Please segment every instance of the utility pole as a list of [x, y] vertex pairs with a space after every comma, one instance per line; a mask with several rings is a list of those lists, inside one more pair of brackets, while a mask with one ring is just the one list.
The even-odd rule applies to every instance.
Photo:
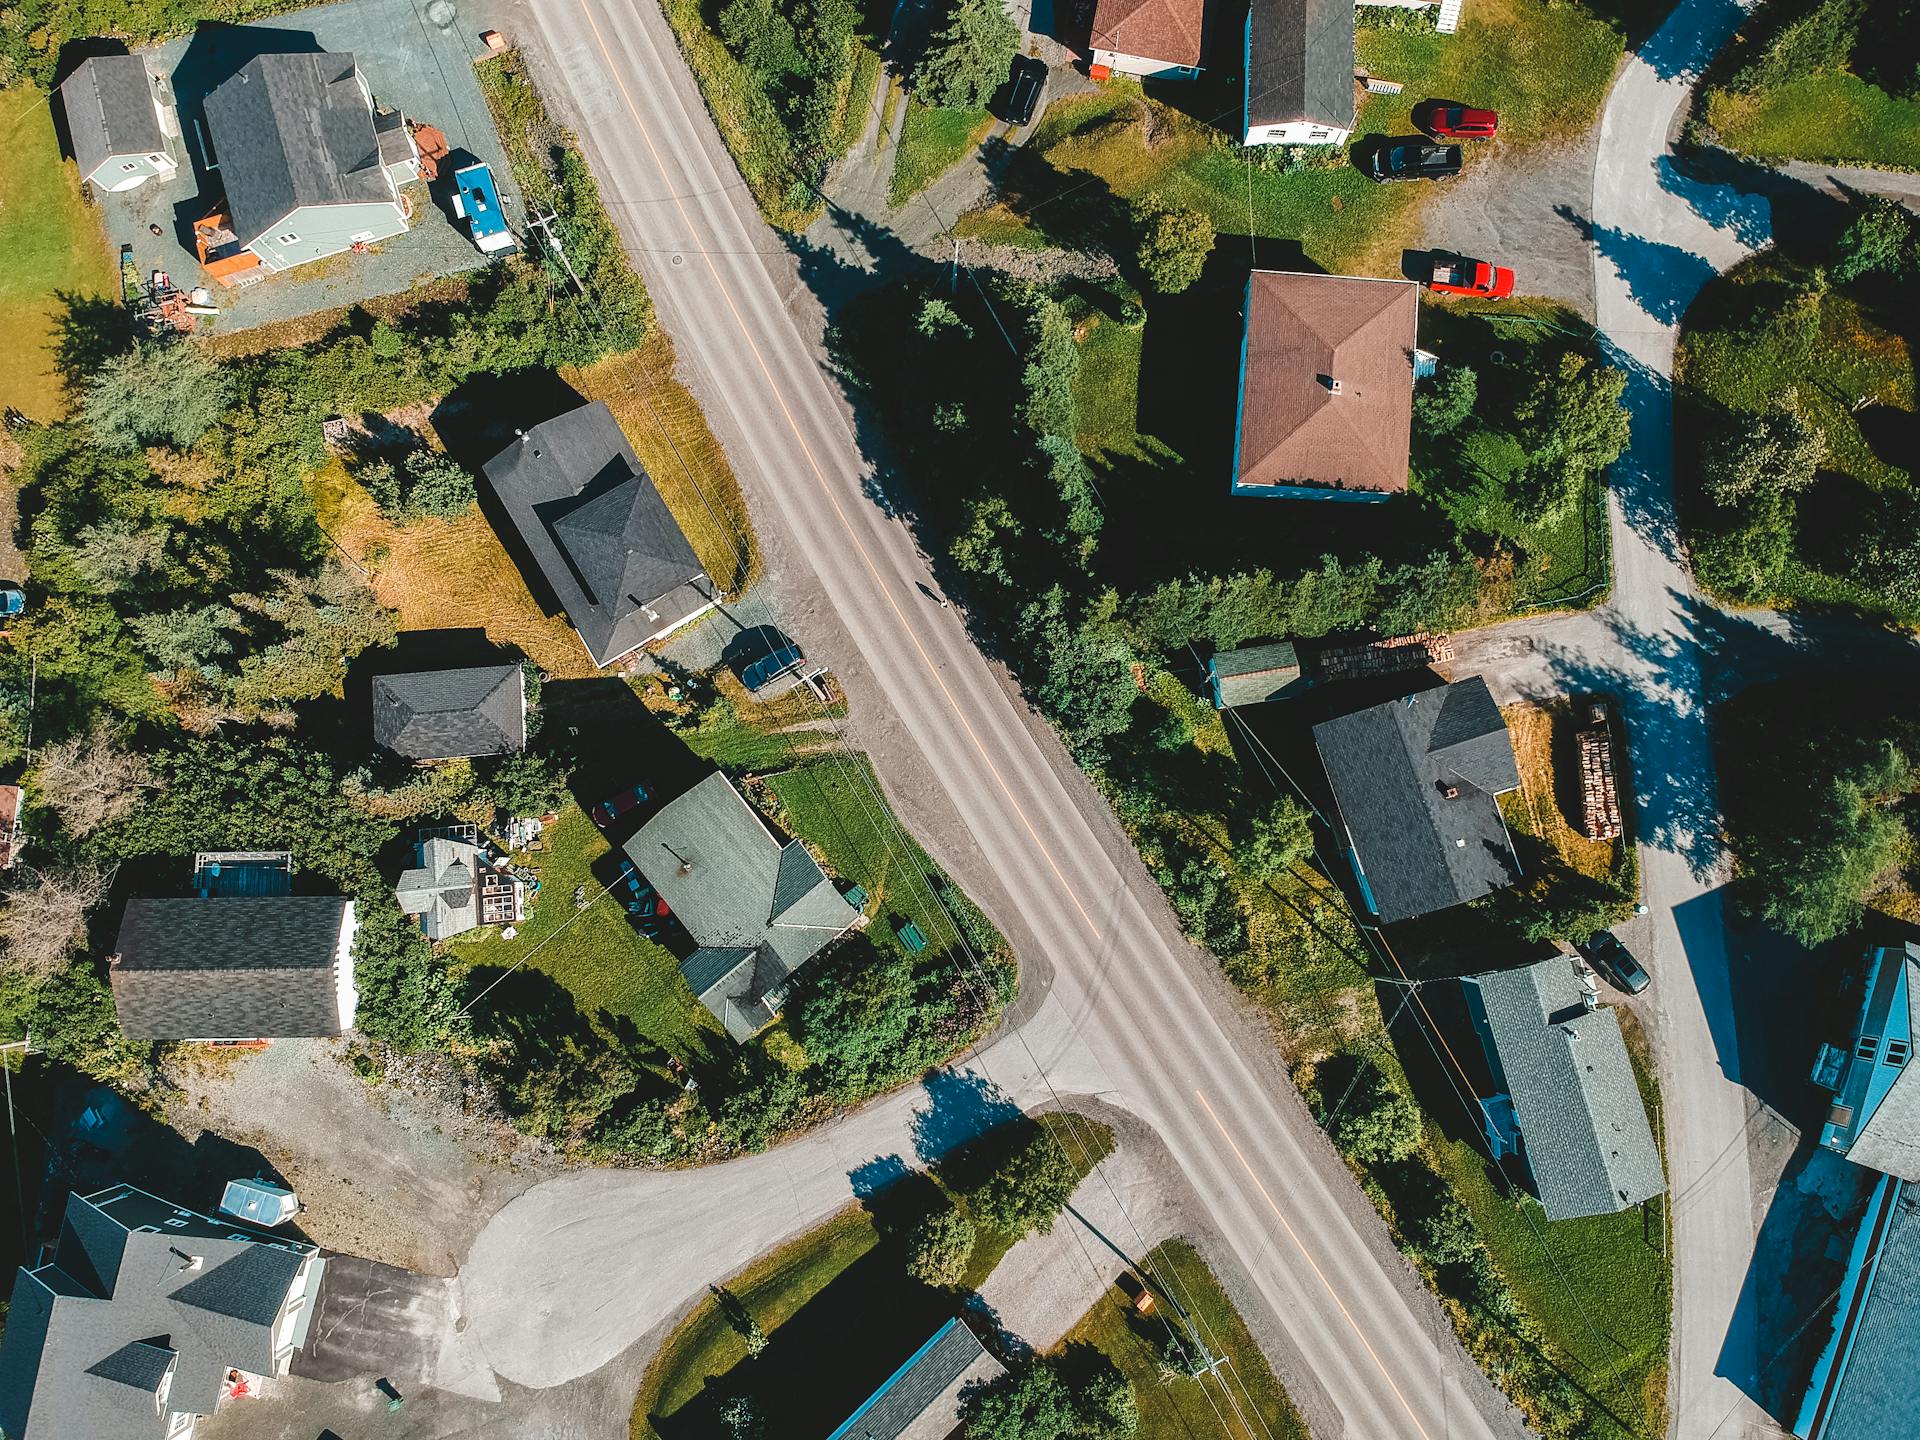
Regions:
[[558, 218], [555, 212], [549, 211], [544, 214], [536, 213], [529, 217], [528, 223], [531, 230], [539, 234], [543, 248], [562, 263], [577, 293], [584, 294], [584, 287], [567, 256], [556, 228]]
[[24, 1194], [11, 1083], [12, 1059], [5, 1053], [18, 1049], [23, 1059], [33, 1052], [30, 1030], [24, 1040], [0, 1044], [0, 1072], [4, 1072], [4, 1086], [10, 1143], [15, 1181], [16, 1205], [21, 1231], [24, 1256], [31, 1243], [29, 1220], [24, 1205]]

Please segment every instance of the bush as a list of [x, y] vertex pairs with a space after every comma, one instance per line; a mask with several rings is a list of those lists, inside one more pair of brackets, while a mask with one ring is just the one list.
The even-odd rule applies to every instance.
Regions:
[[1443, 363], [1432, 377], [1416, 387], [1413, 402], [1413, 417], [1420, 428], [1437, 436], [1446, 436], [1459, 429], [1471, 415], [1477, 400], [1477, 373], [1469, 366]]
[[1723, 507], [1738, 507], [1752, 502], [1777, 503], [1810, 487], [1825, 453], [1824, 435], [1794, 408], [1789, 399], [1760, 412], [1735, 412], [1701, 447], [1699, 462], [1702, 485], [1709, 497]]
[[1802, 75], [1844, 68], [1857, 40], [1868, 0], [1822, 0], [1808, 12], [1779, 26], [1766, 41], [1760, 54], [1736, 72], [1728, 87], [1738, 93], [1752, 94], [1772, 89]]
[[1257, 880], [1267, 880], [1285, 873], [1314, 853], [1314, 841], [1310, 811], [1290, 795], [1283, 795], [1259, 805], [1244, 820], [1234, 843], [1234, 861], [1245, 874]]
[[1855, 199], [1853, 217], [1837, 243], [1832, 275], [1836, 283], [1849, 283], [1864, 275], [1876, 273], [1899, 276], [1920, 268], [1920, 223], [1901, 202], [1881, 196], [1867, 195]]
[[964, 1277], [977, 1237], [973, 1225], [952, 1206], [947, 1205], [930, 1213], [921, 1219], [909, 1236], [906, 1268], [909, 1274], [924, 1284], [939, 1288], [951, 1288], [959, 1285]]
[[1134, 203], [1133, 221], [1140, 234], [1136, 260], [1147, 283], [1162, 294], [1176, 294], [1184, 291], [1199, 279], [1217, 238], [1212, 221], [1203, 211], [1172, 206], [1150, 195]]
[[1370, 1167], [1401, 1163], [1413, 1155], [1422, 1142], [1422, 1118], [1416, 1102], [1391, 1083], [1372, 1060], [1348, 1055], [1324, 1062], [1317, 1085], [1323, 1110], [1322, 1121], [1338, 1149], [1351, 1160]]
[[1012, 1148], [968, 1200], [981, 1220], [1006, 1234], [1019, 1238], [1034, 1230], [1049, 1234], [1056, 1216], [1065, 1208], [1079, 1180], [1073, 1163], [1051, 1131], [1034, 1123], [1013, 1126], [1019, 1132]]

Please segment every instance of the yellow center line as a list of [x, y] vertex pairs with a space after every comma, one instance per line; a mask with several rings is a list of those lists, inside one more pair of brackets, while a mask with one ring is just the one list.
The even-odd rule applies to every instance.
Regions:
[[1203, 1093], [1196, 1090], [1195, 1095], [1252, 1183], [1333, 1301], [1376, 1366], [1423, 1440], [1431, 1439], [1387, 1367], [1357, 1322], [1254, 1171]]
[[[922, 644], [920, 637], [870, 556], [803, 435], [710, 253], [701, 249], [700, 254], [761, 371], [817, 481], [869, 573], [987, 768], [1096, 941], [1102, 937], [1097, 925], [1010, 788]], [[586, 0], [577, 0], [606, 65], [672, 199], [690, 237], [696, 232], [693, 223], [622, 77]]]

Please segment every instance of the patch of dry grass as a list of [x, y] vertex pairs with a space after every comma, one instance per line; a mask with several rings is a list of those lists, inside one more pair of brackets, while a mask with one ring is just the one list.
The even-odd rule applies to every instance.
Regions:
[[[1577, 813], [1569, 814], [1568, 806], [1577, 802], [1579, 788], [1575, 734], [1577, 727], [1571, 700], [1565, 696], [1543, 703], [1522, 703], [1502, 708], [1512, 740], [1521, 781], [1520, 791], [1502, 799], [1510, 822], [1542, 841], [1572, 868], [1595, 879], [1608, 880], [1613, 874], [1618, 842], [1590, 840], [1579, 828]], [[1616, 746], [1616, 786], [1624, 782]], [[1627, 798], [1622, 792], [1620, 798], [1624, 816]]]
[[680, 524], [707, 573], [731, 595], [744, 591], [759, 575], [761, 562], [747, 507], [729, 463], [692, 394], [674, 376], [675, 354], [670, 338], [655, 328], [637, 350], [604, 359], [587, 368], [563, 372], [567, 381], [588, 398], [606, 402], [614, 412], [667, 505]]

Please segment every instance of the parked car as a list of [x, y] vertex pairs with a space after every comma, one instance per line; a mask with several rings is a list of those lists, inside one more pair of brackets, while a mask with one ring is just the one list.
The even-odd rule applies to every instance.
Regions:
[[1433, 252], [1428, 288], [1437, 293], [1488, 298], [1506, 298], [1512, 294], [1516, 284], [1514, 270], [1449, 252]]
[[0, 581], [0, 619], [10, 618], [22, 614], [26, 607], [26, 597], [23, 589], [15, 583]]
[[649, 793], [643, 785], [635, 784], [594, 805], [590, 813], [595, 823], [604, 829], [609, 827], [619, 819], [647, 801]]
[[1449, 178], [1459, 173], [1463, 165], [1462, 148], [1457, 145], [1434, 144], [1422, 136], [1388, 138], [1376, 145], [1368, 156], [1367, 172], [1376, 182], [1407, 181]]
[[1425, 127], [1433, 136], [1454, 139], [1492, 139], [1497, 131], [1498, 117], [1495, 111], [1456, 104], [1440, 104], [1431, 108], [1427, 116]]
[[1637, 995], [1648, 987], [1651, 978], [1647, 971], [1611, 931], [1602, 931], [1579, 949], [1584, 958], [1624, 992]]
[[1002, 103], [998, 108], [1002, 117], [1011, 127], [1024, 127], [1031, 123], [1047, 77], [1047, 65], [1036, 57], [1016, 56], [1013, 60], [1008, 80], [1002, 92]]

